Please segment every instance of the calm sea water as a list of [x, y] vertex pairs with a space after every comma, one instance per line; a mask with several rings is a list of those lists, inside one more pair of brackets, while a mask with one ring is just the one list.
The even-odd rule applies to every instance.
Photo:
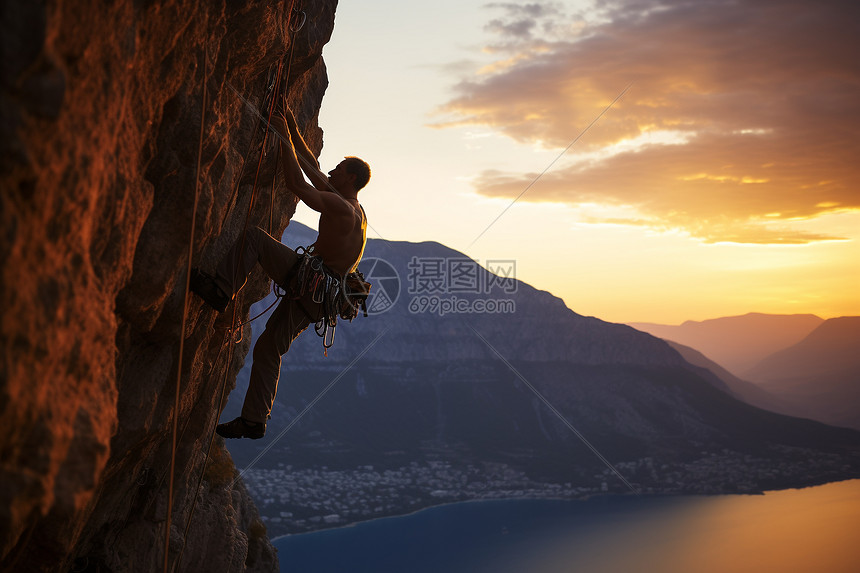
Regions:
[[682, 497], [669, 498], [609, 497], [578, 501], [519, 500], [454, 504], [428, 509], [408, 516], [381, 519], [335, 530], [284, 537], [276, 540], [282, 572], [323, 573], [626, 573], [860, 573], [860, 479], [799, 490], [785, 490], [756, 496]]

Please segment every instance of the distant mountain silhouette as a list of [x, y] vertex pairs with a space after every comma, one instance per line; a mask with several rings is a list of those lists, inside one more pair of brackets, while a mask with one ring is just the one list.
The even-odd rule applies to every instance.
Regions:
[[692, 364], [706, 369], [715, 375], [722, 384], [716, 387], [722, 388], [742, 400], [757, 407], [775, 412], [792, 415], [797, 415], [797, 410], [787, 403], [753, 383], [739, 378], [700, 352], [694, 349], [676, 342], [667, 341], [671, 347], [677, 350], [685, 360]]
[[742, 316], [726, 317], [701, 321], [687, 321], [677, 326], [647, 323], [628, 323], [634, 328], [661, 338], [694, 348], [737, 376], [744, 377], [746, 371], [771, 354], [797, 343], [821, 324], [824, 320], [812, 314], [782, 315], [773, 315], [757, 313], [750, 313]]
[[[686, 362], [663, 341], [643, 334], [626, 325], [610, 323], [591, 317], [584, 317], [569, 310], [560, 298], [516, 280], [500, 284], [516, 292], [506, 294], [503, 287], [493, 287], [491, 293], [476, 292], [462, 282], [444, 287], [447, 292], [437, 292], [414, 277], [416, 269], [410, 267], [413, 257], [417, 262], [452, 261], [463, 263], [482, 285], [501, 279], [478, 266], [465, 255], [436, 242], [418, 243], [369, 239], [360, 269], [369, 274], [372, 261], [379, 260], [391, 265], [399, 278], [399, 288], [389, 296], [395, 300], [388, 310], [339, 324], [329, 356], [323, 360], [321, 341], [311, 330], [298, 338], [284, 362], [285, 369], [304, 364], [329, 367], [349, 362], [377, 334], [387, 329], [385, 343], [373, 346], [364, 358], [379, 361], [483, 359], [488, 357], [488, 347], [469, 327], [483, 334], [502, 354], [532, 361], [559, 360], [589, 364], [616, 363], [622, 364], [687, 366]], [[433, 298], [457, 300], [471, 305], [475, 300], [514, 301], [516, 312], [451, 312], [441, 316], [421, 303]], [[293, 220], [284, 235], [283, 242], [291, 247], [306, 246], [316, 238], [316, 232]], [[372, 283], [371, 297], [383, 293], [383, 283], [369, 275]], [[251, 315], [266, 308], [273, 299], [271, 294], [252, 308]], [[254, 322], [256, 336], [265, 319]], [[375, 303], [372, 297], [369, 301], [372, 310]]]
[[[340, 325], [328, 358], [323, 358], [320, 340], [311, 330], [298, 338], [283, 362], [279, 393], [268, 432], [275, 436], [332, 381], [337, 381], [278, 445], [271, 456], [298, 466], [354, 467], [360, 463], [394, 468], [439, 459], [465, 464], [501, 462], [547, 479], [591, 485], [606, 467], [571, 431], [570, 424], [611, 462], [666, 464], [662, 473], [649, 471], [635, 478], [656, 488], [670, 487], [667, 468], [674, 464], [698, 464], [717, 455], [739, 460], [746, 456], [766, 460], [768, 478], [748, 464], [731, 462], [732, 483], [742, 490], [798, 484], [817, 479], [807, 470], [786, 462], [788, 452], [853, 451], [860, 445], [860, 433], [764, 411], [734, 398], [713, 373], [689, 363], [664, 341], [630, 327], [576, 314], [555, 296], [520, 282], [504, 283], [507, 288], [478, 293], [458, 292], [460, 300], [513, 300], [515, 312], [422, 312], [415, 274], [416, 261], [469, 261], [466, 256], [436, 242], [413, 243], [369, 240], [363, 265], [387, 263], [399, 274], [400, 290], [387, 295], [396, 301], [387, 311]], [[258, 453], [261, 443], [228, 443], [239, 467]], [[247, 379], [247, 363], [225, 416], [238, 415]], [[283, 239], [289, 244], [313, 239], [294, 222]], [[492, 282], [500, 278], [479, 267], [479, 280]], [[565, 419], [558, 418], [534, 391], [539, 392]], [[252, 307], [252, 314], [270, 304], [268, 297]], [[255, 336], [262, 326], [263, 318], [254, 326]], [[724, 480], [715, 467], [711, 477]]]
[[766, 358], [748, 372], [749, 379], [761, 385], [764, 390], [790, 403], [795, 413], [832, 424], [860, 428], [860, 317], [841, 317], [827, 320], [800, 342], [787, 349], [777, 352]]

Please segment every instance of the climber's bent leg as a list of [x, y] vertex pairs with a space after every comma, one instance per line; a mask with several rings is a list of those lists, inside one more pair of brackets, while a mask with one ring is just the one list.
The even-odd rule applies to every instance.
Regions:
[[259, 262], [261, 266], [268, 276], [278, 284], [282, 284], [291, 268], [298, 260], [298, 256], [293, 249], [288, 247], [258, 227], [248, 229], [243, 242], [241, 235], [222, 260], [218, 266], [215, 279], [217, 286], [230, 298], [242, 285], [255, 264]]

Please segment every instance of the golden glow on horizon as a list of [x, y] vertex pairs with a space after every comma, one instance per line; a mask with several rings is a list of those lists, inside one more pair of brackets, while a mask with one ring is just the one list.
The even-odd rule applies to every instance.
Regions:
[[714, 181], [722, 183], [727, 182], [733, 182], [741, 184], [757, 184], [770, 182], [770, 179], [755, 178], [747, 176], [737, 177], [739, 176], [723, 175], [711, 175], [704, 173], [700, 173], [695, 175], [679, 176], [677, 179], [681, 181], [698, 181], [703, 180]]

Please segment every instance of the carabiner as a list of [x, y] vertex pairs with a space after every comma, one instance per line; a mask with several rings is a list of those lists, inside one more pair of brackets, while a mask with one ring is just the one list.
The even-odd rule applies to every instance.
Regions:
[[[307, 19], [307, 15], [305, 11], [301, 10], [296, 10], [294, 7], [293, 12], [301, 15], [301, 22], [295, 27], [291, 22], [290, 26], [290, 30], [295, 33], [301, 30], [305, 24]], [[292, 15], [290, 20], [292, 23]]]
[[336, 328], [336, 325], [332, 326], [331, 324], [327, 324], [328, 328], [324, 332], [323, 341], [323, 345], [326, 350], [332, 347], [333, 345]]
[[319, 304], [323, 303], [325, 296], [325, 283], [318, 275], [316, 282], [315, 280], [312, 296], [312, 302]]

